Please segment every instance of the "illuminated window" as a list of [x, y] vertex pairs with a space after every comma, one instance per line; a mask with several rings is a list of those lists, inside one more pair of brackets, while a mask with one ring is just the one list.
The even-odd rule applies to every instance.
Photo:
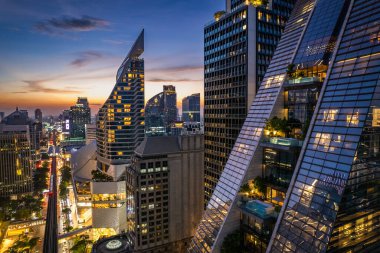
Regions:
[[263, 14], [260, 10], [258, 13], [258, 19], [261, 20], [262, 20], [263, 16]]
[[357, 112], [351, 115], [347, 115], [346, 119], [347, 125], [351, 124], [352, 125], [358, 125], [359, 123], [359, 113]]
[[123, 155], [123, 152], [117, 152], [117, 155]]
[[373, 115], [372, 126], [375, 127], [379, 127], [380, 125], [380, 108], [374, 108], [373, 111]]
[[323, 121], [326, 122], [332, 122], [336, 120], [337, 116], [339, 110], [335, 109], [333, 110], [325, 110], [323, 113]]

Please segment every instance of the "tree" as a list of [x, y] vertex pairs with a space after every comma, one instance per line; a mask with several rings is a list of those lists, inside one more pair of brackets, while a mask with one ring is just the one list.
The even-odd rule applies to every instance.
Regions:
[[240, 189], [240, 192], [244, 193], [248, 193], [252, 190], [251, 189], [248, 183], [247, 183], [243, 185], [242, 185]]
[[96, 182], [112, 182], [113, 180], [114, 179], [110, 176], [98, 170], [94, 170], [91, 172], [92, 176], [92, 180]]
[[242, 252], [241, 243], [241, 235], [239, 230], [236, 231], [226, 236], [222, 244], [221, 251], [221, 253], [240, 253]]
[[63, 230], [65, 230], [63, 231], [67, 233], [73, 230], [73, 227], [69, 225], [67, 226], [65, 226]]
[[81, 253], [86, 252], [87, 247], [91, 245], [92, 243], [92, 241], [85, 238], [87, 237], [84, 236], [80, 236], [75, 239], [74, 244], [70, 250], [71, 252], [76, 253]]
[[71, 182], [71, 168], [67, 166], [63, 166], [60, 170], [61, 174], [61, 181], [69, 183]]
[[257, 190], [259, 192], [263, 195], [264, 195], [266, 191], [266, 187], [263, 179], [259, 176], [254, 179], [254, 186]]

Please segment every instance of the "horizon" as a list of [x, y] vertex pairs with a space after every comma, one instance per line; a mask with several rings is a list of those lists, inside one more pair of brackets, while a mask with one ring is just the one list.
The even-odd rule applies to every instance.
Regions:
[[[117, 70], [141, 29], [145, 28], [146, 38], [146, 45], [143, 57], [145, 61], [145, 101], [162, 91], [162, 85], [175, 85], [177, 93], [177, 106], [180, 112], [182, 98], [195, 93], [201, 93], [201, 106], [203, 110], [203, 27], [212, 17], [216, 9], [224, 8], [224, 1], [217, 2], [210, 0], [204, 1], [198, 0], [189, 2], [183, 0], [174, 2], [166, 0], [164, 4], [149, 0], [136, 1], [114, 1], [110, 3], [95, 3], [91, 1], [76, 2], [72, 1], [44, 1], [36, 5], [24, 0], [16, 2], [7, 0], [1, 0], [2, 7], [0, 21], [0, 29], [4, 37], [0, 42], [0, 54], [4, 55], [0, 68], [0, 91], [3, 95], [0, 104], [0, 111], [8, 115], [18, 107], [31, 112], [40, 107], [44, 115], [59, 115], [64, 110], [75, 104], [77, 97], [88, 97], [93, 116], [108, 97], [114, 85]], [[144, 8], [144, 13], [138, 10]], [[172, 19], [178, 20], [175, 24]]]

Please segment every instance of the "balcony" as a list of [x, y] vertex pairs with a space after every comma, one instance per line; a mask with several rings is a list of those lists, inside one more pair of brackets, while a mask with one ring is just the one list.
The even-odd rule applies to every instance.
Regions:
[[275, 217], [275, 208], [272, 204], [264, 202], [260, 200], [251, 200], [240, 206], [241, 209], [247, 213], [251, 214], [263, 220]]
[[263, 137], [261, 144], [262, 147], [273, 148], [284, 150], [289, 150], [297, 148], [301, 148], [303, 144], [303, 141], [294, 138], [274, 137]]

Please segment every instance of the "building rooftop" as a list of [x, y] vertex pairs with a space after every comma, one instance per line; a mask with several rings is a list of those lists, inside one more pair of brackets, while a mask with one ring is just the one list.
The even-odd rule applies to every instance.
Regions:
[[135, 153], [143, 156], [150, 155], [155, 155], [180, 152], [181, 150], [180, 144], [177, 136], [150, 136], [145, 138], [141, 144], [136, 148]]
[[129, 253], [133, 252], [132, 246], [132, 242], [129, 240], [127, 236], [123, 235], [118, 235], [108, 238], [102, 239], [97, 242], [93, 245], [92, 252], [93, 253]]

